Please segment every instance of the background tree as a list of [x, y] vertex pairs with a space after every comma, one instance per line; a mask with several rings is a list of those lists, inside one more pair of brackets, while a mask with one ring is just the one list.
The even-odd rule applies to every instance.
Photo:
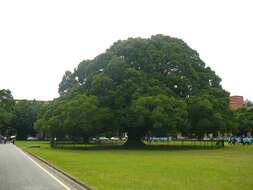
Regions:
[[10, 90], [8, 90], [2, 89], [4, 90], [0, 90], [0, 133], [2, 133], [4, 135], [12, 135], [9, 133], [13, 133], [13, 122], [15, 118], [14, 106], [15, 102], [14, 103], [13, 97]]
[[241, 108], [240, 109], [234, 110], [235, 119], [236, 119], [237, 128], [237, 132], [241, 134], [245, 134], [248, 130], [252, 130], [253, 128], [253, 109]]
[[36, 131], [34, 129], [34, 123], [37, 119], [37, 116], [41, 108], [43, 103], [40, 103], [35, 100], [34, 101], [22, 100], [20, 101], [18, 101], [15, 105], [15, 113], [16, 117], [14, 122], [14, 126], [16, 130], [17, 134], [17, 139], [21, 139], [23, 140], [27, 138], [29, 136], [34, 136], [36, 135]]
[[199, 95], [192, 97], [187, 100], [188, 104], [188, 108], [189, 118], [191, 126], [189, 133], [198, 137], [201, 138], [206, 134], [211, 133], [216, 134], [219, 132], [223, 132], [227, 131], [231, 132], [233, 129], [233, 122], [229, 122], [233, 119], [233, 112], [228, 109], [229, 101], [229, 93], [221, 89], [215, 88], [211, 88], [200, 91]]
[[253, 108], [253, 102], [250, 100], [246, 100], [245, 103], [246, 107], [251, 108]]
[[63, 95], [65, 93], [71, 88], [75, 85], [77, 84], [77, 79], [76, 81], [75, 75], [72, 74], [71, 71], [66, 71], [64, 75], [60, 84], [59, 83], [59, 87], [58, 91], [60, 95]]

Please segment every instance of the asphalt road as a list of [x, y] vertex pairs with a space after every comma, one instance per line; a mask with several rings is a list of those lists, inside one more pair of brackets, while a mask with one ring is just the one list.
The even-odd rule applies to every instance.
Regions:
[[83, 189], [76, 184], [68, 180], [65, 180], [65, 178], [56, 172], [41, 163], [37, 160], [27, 155], [14, 145], [10, 144], [0, 144], [0, 190], [76, 190]]

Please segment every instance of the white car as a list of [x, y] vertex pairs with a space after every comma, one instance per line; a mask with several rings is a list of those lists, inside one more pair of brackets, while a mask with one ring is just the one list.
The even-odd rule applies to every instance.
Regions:
[[119, 141], [121, 139], [117, 137], [111, 137], [110, 140], [115, 141]]
[[36, 137], [28, 137], [27, 140], [29, 141], [38, 140], [38, 138]]
[[99, 140], [102, 141], [108, 141], [110, 139], [106, 137], [99, 137]]

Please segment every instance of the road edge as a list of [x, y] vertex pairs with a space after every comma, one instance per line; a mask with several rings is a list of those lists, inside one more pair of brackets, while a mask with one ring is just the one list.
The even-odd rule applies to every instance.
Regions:
[[95, 189], [82, 182], [81, 182], [74, 177], [70, 175], [58, 168], [51, 164], [47, 161], [40, 157], [32, 153], [27, 151], [20, 147], [16, 146], [18, 148], [21, 150], [25, 153], [37, 159], [47, 165], [47, 166], [52, 168], [63, 175], [76, 183], [84, 188], [86, 188], [88, 190], [95, 190]]

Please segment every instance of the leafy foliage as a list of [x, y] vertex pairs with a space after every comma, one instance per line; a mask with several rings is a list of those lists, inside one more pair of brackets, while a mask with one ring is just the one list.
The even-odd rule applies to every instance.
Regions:
[[238, 126], [238, 130], [242, 131], [241, 132], [248, 129], [253, 129], [253, 109], [241, 108], [236, 110], [235, 109], [234, 113], [236, 121]]
[[[73, 73], [67, 71], [64, 76], [62, 81], [59, 86], [59, 92], [61, 97], [48, 106], [42, 117], [37, 123], [38, 128], [45, 128], [53, 133], [60, 131], [64, 134], [80, 133], [89, 135], [92, 135], [99, 131], [114, 131], [119, 133], [128, 132], [129, 139], [137, 141], [147, 135], [158, 134], [162, 132], [163, 136], [169, 133], [181, 132], [201, 136], [205, 133], [226, 130], [228, 125], [224, 120], [228, 120], [232, 113], [228, 109], [228, 98], [229, 94], [223, 90], [220, 84], [221, 80], [210, 67], [206, 67], [204, 62], [200, 58], [197, 52], [189, 47], [186, 43], [179, 39], [161, 35], [155, 35], [148, 39], [138, 38], [132, 38], [114, 43], [105, 53], [99, 55], [91, 60], [85, 60], [80, 63]], [[103, 123], [110, 123], [110, 126], [105, 127]], [[79, 94], [73, 93], [78, 89]], [[107, 118], [106, 122], [103, 121]]]
[[35, 136], [36, 132], [34, 129], [34, 123], [37, 119], [38, 113], [39, 113], [41, 108], [43, 105], [44, 104], [36, 101], [37, 100], [32, 101], [24, 100], [20, 100], [22, 101], [18, 101], [15, 105], [15, 113], [16, 117], [14, 123], [14, 128], [16, 129], [17, 135], [17, 139], [25, 139], [29, 136]]
[[225, 91], [221, 89], [213, 88], [208, 88], [210, 89], [201, 91], [199, 96], [195, 96], [188, 99], [188, 106], [189, 120], [191, 124], [190, 132], [190, 134], [195, 134], [199, 137], [203, 137], [203, 135], [207, 133], [211, 133], [215, 134], [219, 131], [222, 132], [232, 130], [232, 124], [229, 119], [233, 117], [232, 112], [228, 108], [229, 101], [228, 96], [229, 94]]
[[106, 127], [107, 121], [111, 117], [110, 113], [107, 108], [99, 108], [97, 98], [94, 96], [89, 96], [85, 95], [82, 89], [78, 87], [72, 89], [63, 96], [58, 99], [56, 99], [50, 104], [49, 104], [41, 114], [40, 118], [35, 124], [36, 129], [38, 129], [51, 135], [52, 136], [62, 137], [68, 134], [70, 138], [77, 137], [83, 137], [85, 141], [90, 136], [102, 131]]
[[10, 90], [8, 90], [2, 89], [4, 90], [0, 90], [0, 133], [4, 133], [4, 134], [8, 132], [7, 130], [13, 130], [12, 127], [13, 122], [15, 118], [14, 107], [14, 103], [13, 97]]
[[187, 116], [186, 105], [184, 101], [178, 100], [172, 97], [169, 97], [165, 95], [158, 95], [155, 96], [140, 97], [132, 103], [131, 107], [129, 108], [128, 117], [129, 124], [127, 129], [128, 135], [129, 140], [138, 140], [136, 139], [141, 138], [146, 134], [153, 134], [158, 133], [162, 131], [163, 135], [172, 132], [179, 131], [180, 127], [186, 122]]

